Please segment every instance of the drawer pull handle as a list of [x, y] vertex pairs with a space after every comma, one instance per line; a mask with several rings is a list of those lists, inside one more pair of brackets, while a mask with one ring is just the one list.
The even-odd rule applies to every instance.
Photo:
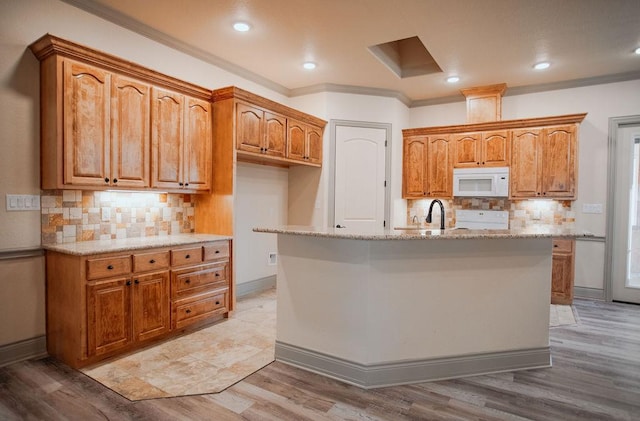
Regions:
[[108, 270], [112, 270], [114, 268], [113, 265], [108, 265], [107, 268]]
[[220, 275], [219, 271], [218, 273], [217, 271], [215, 274], [216, 277], [219, 277]]
[[156, 261], [153, 259], [152, 258], [149, 262], [150, 264], [154, 264]]
[[219, 254], [220, 252], [220, 250], [216, 250], [215, 253], [215, 254]]
[[190, 279], [186, 279], [185, 282], [186, 284], [190, 284]]
[[190, 254], [188, 254], [184, 257], [187, 259], [191, 258], [190, 257]]
[[215, 304], [218, 305], [221, 303], [218, 301], [216, 301]]
[[131, 285], [131, 281], [129, 279], [127, 282], [126, 280], [126, 285], [129, 286]]
[[556, 248], [559, 246], [556, 244], [554, 244], [553, 247]]
[[186, 314], [190, 314], [191, 312], [190, 308], [189, 310], [188, 308], [185, 312]]

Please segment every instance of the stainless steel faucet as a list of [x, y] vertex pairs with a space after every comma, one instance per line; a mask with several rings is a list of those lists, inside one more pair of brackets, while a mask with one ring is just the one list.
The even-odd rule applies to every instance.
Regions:
[[439, 204], [441, 214], [440, 217], [440, 229], [443, 230], [445, 229], [445, 214], [444, 207], [442, 203], [439, 199], [436, 199], [431, 202], [426, 219], [427, 224], [432, 222], [432, 212], [434, 204], [437, 203]]

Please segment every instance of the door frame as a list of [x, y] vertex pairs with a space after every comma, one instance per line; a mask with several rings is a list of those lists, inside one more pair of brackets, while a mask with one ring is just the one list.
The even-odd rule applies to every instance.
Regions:
[[384, 129], [386, 131], [385, 164], [385, 175], [386, 185], [385, 192], [384, 219], [385, 223], [390, 221], [390, 212], [391, 160], [392, 138], [392, 127], [391, 123], [382, 123], [346, 120], [331, 119], [330, 122], [329, 180], [328, 205], [328, 220], [332, 227], [336, 226], [335, 217], [335, 197], [336, 165], [336, 133], [338, 127], [346, 127]]
[[614, 228], [616, 204], [616, 175], [617, 153], [618, 144], [624, 139], [619, 139], [619, 130], [627, 126], [640, 126], [640, 115], [631, 115], [633, 116], [613, 117], [609, 117], [608, 142], [608, 187], [606, 210], [607, 214], [605, 244], [605, 253], [604, 294], [605, 301], [611, 302], [613, 293], [612, 276], [613, 266]]

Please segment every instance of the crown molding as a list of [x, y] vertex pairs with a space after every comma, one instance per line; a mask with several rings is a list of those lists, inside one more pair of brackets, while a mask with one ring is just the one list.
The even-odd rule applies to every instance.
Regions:
[[378, 88], [367, 87], [326, 83], [327, 84], [319, 84], [290, 90], [290, 97], [307, 95], [317, 93], [329, 92], [338, 93], [343, 93], [395, 98], [408, 106], [411, 104], [411, 99], [401, 92], [394, 90]]

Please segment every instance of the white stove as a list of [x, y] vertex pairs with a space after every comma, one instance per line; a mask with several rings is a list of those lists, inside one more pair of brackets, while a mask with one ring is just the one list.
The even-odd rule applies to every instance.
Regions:
[[480, 229], [509, 229], [509, 211], [481, 210], [456, 210], [455, 213], [456, 219], [455, 228]]

